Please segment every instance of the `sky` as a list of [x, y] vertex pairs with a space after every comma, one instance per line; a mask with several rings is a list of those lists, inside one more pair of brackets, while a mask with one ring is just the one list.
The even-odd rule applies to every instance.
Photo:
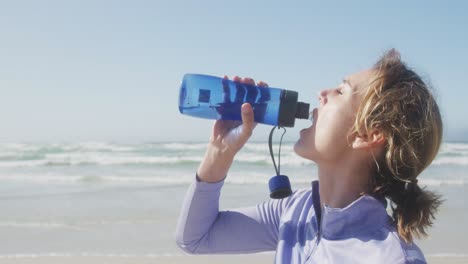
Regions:
[[[199, 73], [220, 76], [246, 76], [267, 82], [270, 86], [299, 92], [299, 100], [316, 105], [319, 90], [337, 86], [346, 75], [371, 67], [384, 51], [393, 48], [399, 50], [405, 62], [431, 84], [442, 112], [444, 124], [444, 140], [449, 141], [468, 141], [468, 124], [466, 117], [468, 112], [466, 79], [468, 74], [468, 1], [287, 1], [214, 1], [209, 0], [127, 1], [4, 1], [0, 0], [0, 142], [71, 142], [94, 141], [125, 142], [188, 141], [208, 141], [213, 121], [181, 115], [178, 110], [178, 96], [181, 79], [185, 73]], [[310, 125], [310, 121], [297, 121], [295, 128], [288, 129], [285, 138], [290, 141], [297, 139], [299, 130]], [[251, 140], [266, 141], [271, 126], [258, 125]]]

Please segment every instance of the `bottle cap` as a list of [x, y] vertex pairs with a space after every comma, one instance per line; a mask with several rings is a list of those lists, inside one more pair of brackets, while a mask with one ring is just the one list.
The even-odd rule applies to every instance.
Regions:
[[295, 122], [295, 118], [308, 119], [309, 115], [309, 109], [310, 105], [302, 102], [298, 102], [298, 93], [294, 91], [287, 90], [283, 90], [281, 95], [281, 99], [278, 120], [278, 126], [283, 127], [294, 127]]
[[284, 175], [276, 175], [278, 176], [273, 176], [269, 181], [270, 197], [274, 199], [280, 199], [285, 198], [292, 194], [291, 186], [288, 177]]
[[309, 119], [309, 112], [310, 104], [301, 102], [298, 102], [297, 104], [295, 117], [301, 119]]
[[281, 99], [278, 118], [278, 126], [281, 127], [294, 127], [295, 122], [295, 118], [297, 106], [298, 94], [297, 92], [288, 90], [283, 90], [281, 94]]

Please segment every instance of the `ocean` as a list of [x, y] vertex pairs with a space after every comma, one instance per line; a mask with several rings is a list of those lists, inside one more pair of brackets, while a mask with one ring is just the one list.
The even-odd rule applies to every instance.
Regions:
[[[206, 148], [206, 143], [190, 142], [176, 142], [129, 144], [101, 142], [80, 143], [0, 143], [0, 238], [3, 242], [0, 248], [0, 263], [2, 258], [31, 258], [45, 256], [176, 256], [185, 254], [175, 246], [174, 233], [178, 214], [186, 189], [192, 180]], [[445, 142], [433, 164], [419, 176], [420, 184], [443, 195], [445, 201], [429, 234], [429, 238], [416, 241], [428, 256], [468, 256], [468, 229], [465, 225], [468, 221], [468, 158], [468, 143]], [[250, 206], [268, 199], [268, 179], [275, 173], [266, 142], [249, 142], [236, 158], [226, 181], [221, 200], [221, 209]], [[290, 178], [293, 188], [307, 188], [317, 176], [314, 163], [300, 158], [293, 151], [293, 142], [282, 144], [281, 172]]]

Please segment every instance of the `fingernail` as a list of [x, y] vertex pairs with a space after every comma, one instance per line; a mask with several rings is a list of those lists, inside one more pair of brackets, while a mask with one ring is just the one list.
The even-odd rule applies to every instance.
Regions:
[[246, 114], [250, 111], [248, 111], [248, 107], [245, 105], [243, 105], [241, 111], [242, 109], [242, 113], [245, 114]]

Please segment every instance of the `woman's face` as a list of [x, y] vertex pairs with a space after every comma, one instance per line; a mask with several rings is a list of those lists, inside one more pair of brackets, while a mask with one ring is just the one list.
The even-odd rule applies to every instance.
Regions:
[[294, 149], [297, 154], [305, 158], [319, 162], [324, 161], [328, 162], [339, 161], [342, 156], [351, 150], [352, 137], [349, 132], [354, 123], [357, 109], [364, 96], [370, 80], [373, 76], [372, 69], [349, 75], [338, 87], [321, 91], [319, 95], [319, 107], [313, 110], [313, 124], [308, 128], [301, 130], [299, 139], [295, 144]]

